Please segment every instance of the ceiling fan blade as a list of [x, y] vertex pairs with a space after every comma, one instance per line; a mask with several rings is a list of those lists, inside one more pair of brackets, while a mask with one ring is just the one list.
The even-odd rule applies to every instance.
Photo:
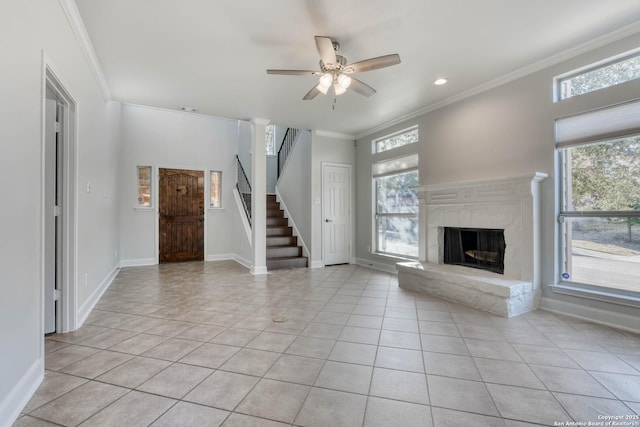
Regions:
[[317, 49], [320, 55], [322, 61], [327, 67], [332, 68], [337, 65], [337, 59], [332, 40], [328, 37], [319, 36], [315, 36], [315, 40]]
[[318, 90], [318, 85], [315, 85], [303, 98], [303, 100], [310, 100], [314, 99], [317, 95], [321, 93], [319, 89]]
[[344, 72], [349, 73], [355, 73], [373, 70], [382, 68], [398, 64], [401, 62], [400, 58], [398, 54], [391, 54], [357, 62], [349, 65], [344, 69]]
[[268, 69], [266, 74], [287, 75], [317, 75], [321, 74], [320, 72], [307, 70], [296, 70], [276, 69]]
[[372, 88], [372, 87], [361, 81], [352, 77], [351, 82], [349, 89], [350, 89], [364, 96], [369, 97], [376, 93], [376, 90]]

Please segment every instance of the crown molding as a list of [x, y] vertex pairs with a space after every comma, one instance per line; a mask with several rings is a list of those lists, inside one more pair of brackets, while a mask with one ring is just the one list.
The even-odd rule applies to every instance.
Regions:
[[410, 113], [406, 114], [364, 131], [356, 135], [356, 139], [362, 138], [403, 122], [417, 117], [463, 100], [487, 91], [560, 63], [567, 60], [640, 32], [640, 21], [638, 21], [602, 36], [581, 44], [557, 54], [536, 62], [474, 87]]
[[351, 134], [347, 134], [341, 133], [322, 130], [313, 130], [311, 134], [316, 135], [322, 137], [327, 137], [352, 141], [356, 140], [356, 136]]
[[251, 124], [255, 126], [267, 126], [270, 124], [270, 120], [268, 119], [256, 117], [255, 118], [251, 118]]
[[77, 39], [84, 56], [99, 87], [105, 101], [112, 101], [111, 92], [100, 65], [85, 27], [74, 0], [58, 0], [61, 6], [72, 30]]

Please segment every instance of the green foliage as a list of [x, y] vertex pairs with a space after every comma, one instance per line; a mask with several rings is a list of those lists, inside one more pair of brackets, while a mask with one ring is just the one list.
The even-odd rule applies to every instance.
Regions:
[[563, 89], [563, 99], [566, 98], [583, 94], [640, 78], [640, 56], [630, 58], [617, 62], [564, 80], [562, 85]]
[[621, 211], [634, 209], [640, 199], [640, 137], [634, 137], [597, 144], [571, 148], [572, 196], [573, 210], [617, 210]]
[[417, 128], [410, 131], [389, 137], [389, 138], [378, 140], [375, 143], [375, 151], [380, 152], [388, 150], [412, 143], [417, 142], [418, 140], [418, 130]]

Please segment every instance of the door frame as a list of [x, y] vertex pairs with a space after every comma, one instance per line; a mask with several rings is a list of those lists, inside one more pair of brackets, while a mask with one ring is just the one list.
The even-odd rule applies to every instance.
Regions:
[[353, 165], [346, 163], [326, 162], [322, 161], [321, 164], [321, 211], [320, 219], [321, 223], [321, 240], [322, 262], [323, 268], [325, 265], [325, 221], [324, 214], [325, 176], [327, 167], [345, 167], [348, 169], [350, 185], [349, 203], [350, 207], [349, 221], [350, 223], [350, 234], [349, 238], [350, 244], [350, 257], [349, 264], [356, 264], [355, 253], [355, 183], [353, 177]]
[[77, 196], [76, 192], [77, 170], [77, 146], [78, 124], [77, 117], [78, 103], [66, 88], [70, 87], [61, 79], [60, 74], [43, 51], [42, 56], [41, 104], [41, 183], [41, 193], [40, 197], [41, 209], [41, 255], [40, 265], [41, 295], [40, 299], [41, 311], [41, 354], [44, 355], [45, 268], [46, 257], [52, 255], [47, 252], [45, 242], [45, 182], [47, 178], [45, 168], [46, 125], [45, 121], [47, 90], [51, 91], [55, 96], [63, 111], [62, 132], [62, 199], [61, 206], [62, 214], [61, 249], [59, 264], [61, 271], [61, 281], [60, 285], [61, 297], [56, 312], [56, 332], [68, 332], [77, 329], [76, 267], [77, 263], [76, 237], [77, 233]]
[[160, 265], [159, 256], [160, 251], [159, 244], [159, 231], [160, 222], [159, 224], [160, 215], [159, 211], [160, 205], [159, 197], [160, 169], [173, 169], [194, 171], [199, 172], [203, 172], [204, 176], [204, 213], [203, 211], [204, 219], [204, 261], [207, 261], [208, 238], [207, 231], [208, 217], [207, 213], [209, 208], [209, 204], [207, 199], [207, 195], [210, 195], [210, 177], [208, 172], [214, 169], [209, 169], [195, 168], [191, 166], [177, 166], [155, 165], [151, 167], [155, 177], [151, 177], [154, 184], [152, 189], [154, 210], [155, 214], [154, 227], [154, 242], [155, 264]]

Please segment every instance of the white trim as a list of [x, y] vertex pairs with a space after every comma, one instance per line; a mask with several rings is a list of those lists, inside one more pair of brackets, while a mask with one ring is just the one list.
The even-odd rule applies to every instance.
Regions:
[[235, 254], [209, 254], [205, 256], [205, 261], [210, 262], [218, 261], [235, 260], [236, 256]]
[[155, 258], [147, 258], [145, 259], [131, 259], [121, 260], [119, 266], [120, 268], [129, 267], [148, 266], [153, 265], [157, 265], [158, 263]]
[[270, 124], [270, 120], [265, 118], [263, 118], [255, 117], [250, 120], [250, 123], [257, 126], [267, 126]]
[[310, 269], [317, 268], [324, 268], [324, 266], [323, 261], [319, 260], [321, 261], [315, 260], [317, 261], [310, 261], [309, 266], [308, 268], [312, 268]]
[[58, 0], [61, 6], [72, 30], [77, 39], [82, 52], [95, 79], [105, 101], [109, 101], [112, 99], [110, 89], [106, 80], [81, 17], [74, 0]]
[[383, 130], [392, 126], [417, 117], [463, 100], [495, 88], [560, 63], [608, 44], [640, 32], [640, 21], [638, 21], [607, 34], [584, 43], [562, 52], [516, 70], [440, 101], [434, 103], [410, 113], [401, 116], [364, 131], [356, 135], [356, 140]]
[[614, 288], [609, 289], [594, 285], [566, 282], [561, 282], [549, 286], [554, 293], [562, 294], [615, 304], [628, 306], [636, 308], [640, 308], [640, 297], [628, 294], [622, 294], [626, 291]]
[[218, 116], [197, 112], [193, 112], [185, 111], [178, 109], [174, 109], [159, 107], [152, 106], [127, 102], [122, 102], [122, 106], [134, 107], [144, 109], [157, 110], [155, 111], [168, 112], [182, 114], [192, 115], [202, 117], [206, 119], [212, 118], [240, 123], [247, 120], [243, 120], [226, 117]]
[[293, 235], [297, 237], [303, 249], [303, 256], [310, 258], [310, 254], [307, 247], [307, 246], [298, 229], [295, 222], [291, 216], [285, 203], [281, 196], [276, 185], [276, 198], [279, 202], [284, 212], [284, 216], [288, 221], [292, 227], [293, 231]]
[[85, 302], [78, 310], [78, 316], [77, 328], [80, 328], [84, 323], [97, 303], [98, 303], [104, 293], [108, 288], [111, 284], [117, 275], [120, 270], [119, 266], [115, 266], [107, 276], [103, 280], [90, 296]]
[[345, 140], [352, 141], [352, 142], [356, 140], [356, 136], [351, 134], [347, 134], [329, 131], [321, 130], [313, 130], [312, 133], [313, 135], [323, 137], [328, 137], [332, 138]]
[[605, 310], [593, 307], [589, 307], [583, 304], [576, 304], [546, 297], [541, 297], [540, 309], [587, 321], [630, 331], [636, 333], [640, 333], [640, 328], [638, 328], [638, 317], [636, 316], [619, 313], [609, 310]]
[[[69, 332], [77, 329], [77, 257], [78, 237], [77, 222], [79, 205], [78, 200], [79, 196], [76, 188], [79, 177], [78, 139], [79, 129], [79, 105], [77, 101], [68, 91], [69, 85], [62, 79], [61, 74], [43, 49], [42, 54], [42, 98], [41, 125], [44, 126], [45, 108], [47, 87], [51, 87], [59, 99], [64, 105], [63, 130], [63, 156], [67, 166], [63, 168], [63, 196], [62, 205], [63, 211], [62, 252], [62, 296], [60, 314], [56, 316], [56, 326], [57, 332]], [[44, 127], [41, 127], [41, 189], [41, 226], [44, 234], [45, 211], [44, 176], [45, 136]], [[45, 252], [43, 235], [41, 250], [41, 288], [44, 293], [44, 266]], [[44, 318], [42, 318], [42, 326], [41, 335], [44, 336]], [[44, 314], [44, 300], [41, 300], [41, 310]], [[44, 345], [42, 341], [41, 355], [44, 356]]]
[[250, 226], [247, 216], [245, 212], [243, 203], [237, 187], [233, 186], [233, 193], [239, 213], [243, 227], [245, 231], [250, 248], [252, 244], [251, 224]]
[[255, 266], [255, 265], [250, 267], [250, 271], [252, 275], [261, 275], [268, 274], [268, 271], [266, 266]]
[[370, 268], [386, 272], [394, 274], [397, 274], [396, 263], [390, 264], [384, 263], [363, 258], [355, 258], [355, 264], [361, 266]]
[[37, 390], [44, 378], [44, 357], [38, 357], [31, 366], [14, 387], [10, 390], [8, 394], [0, 403], [0, 427], [11, 427], [17, 419], [24, 408]]
[[252, 269], [252, 262], [241, 256], [237, 254], [234, 254], [233, 256], [233, 260], [250, 270]]

